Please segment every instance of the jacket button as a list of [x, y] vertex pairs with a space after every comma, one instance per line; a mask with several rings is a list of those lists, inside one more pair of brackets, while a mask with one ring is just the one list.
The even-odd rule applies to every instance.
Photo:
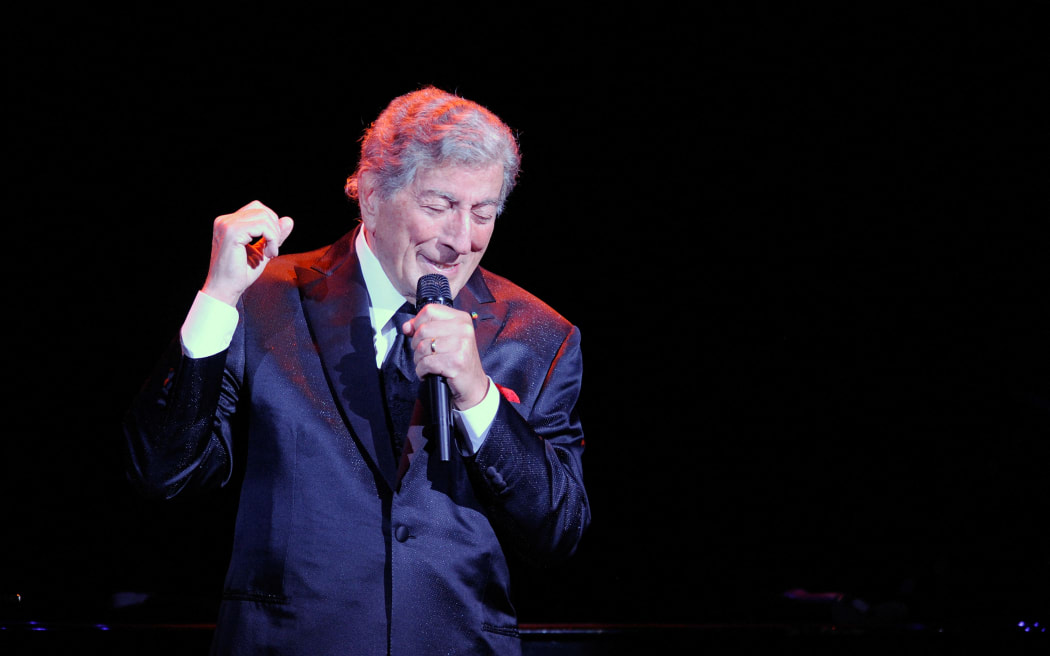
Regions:
[[484, 471], [494, 489], [499, 492], [502, 492], [507, 486], [501, 475], [495, 467], [490, 466]]
[[406, 526], [402, 525], [398, 525], [395, 529], [394, 534], [395, 539], [400, 542], [404, 542], [410, 537], [409, 530]]

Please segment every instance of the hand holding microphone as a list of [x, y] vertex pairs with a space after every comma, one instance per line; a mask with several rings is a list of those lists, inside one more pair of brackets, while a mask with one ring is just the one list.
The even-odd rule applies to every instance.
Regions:
[[433, 415], [429, 420], [438, 428], [442, 460], [447, 460], [451, 430], [449, 426], [451, 406], [464, 410], [480, 403], [488, 388], [488, 381], [477, 350], [473, 321], [469, 314], [453, 308], [447, 277], [439, 274], [428, 274], [420, 277], [417, 283], [416, 302], [417, 316], [405, 323], [406, 334], [411, 338], [417, 375], [426, 382]]

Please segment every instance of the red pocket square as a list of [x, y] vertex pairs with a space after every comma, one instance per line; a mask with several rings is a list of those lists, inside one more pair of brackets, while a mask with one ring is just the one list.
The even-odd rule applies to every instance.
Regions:
[[520, 400], [518, 396], [515, 391], [509, 388], [496, 384], [497, 387], [500, 393], [510, 402], [520, 404]]

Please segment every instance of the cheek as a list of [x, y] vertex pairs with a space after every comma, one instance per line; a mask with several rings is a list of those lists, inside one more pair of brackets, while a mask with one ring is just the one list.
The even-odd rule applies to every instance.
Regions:
[[403, 209], [391, 218], [389, 229], [393, 241], [397, 243], [399, 249], [406, 252], [413, 251], [418, 244], [425, 242], [429, 238], [422, 224], [418, 221], [412, 221]]
[[478, 253], [483, 253], [487, 248], [493, 233], [493, 226], [490, 224], [483, 226], [476, 226], [472, 233], [471, 239], [473, 252]]
[[410, 208], [403, 208], [398, 217], [398, 230], [405, 240], [414, 246], [429, 241], [439, 235], [439, 227], [438, 223]]

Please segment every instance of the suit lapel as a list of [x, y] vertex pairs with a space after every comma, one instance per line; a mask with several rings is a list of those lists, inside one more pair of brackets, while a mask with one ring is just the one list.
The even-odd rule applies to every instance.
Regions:
[[354, 437], [390, 487], [394, 490], [397, 471], [389, 439], [377, 370], [367, 291], [353, 246], [356, 230], [330, 247], [313, 266], [297, 268], [304, 314], [335, 399]]
[[453, 304], [455, 308], [470, 313], [474, 319], [475, 335], [479, 353], [483, 359], [496, 336], [502, 323], [496, 315], [495, 311], [498, 305], [484, 280], [482, 269], [478, 267], [461, 291], [457, 295]]

